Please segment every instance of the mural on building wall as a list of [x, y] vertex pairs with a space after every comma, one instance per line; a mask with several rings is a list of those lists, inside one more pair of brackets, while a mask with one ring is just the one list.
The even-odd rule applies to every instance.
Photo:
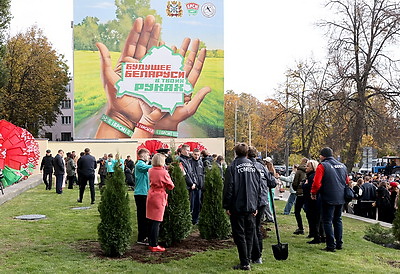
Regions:
[[140, 1], [130, 0], [115, 1], [111, 0], [98, 0], [74, 1], [74, 84], [75, 106], [75, 138], [99, 138], [103, 139], [120, 138], [194, 137], [198, 138], [211, 137], [223, 137], [224, 115], [224, 81], [223, 20], [223, 0], [216, 0], [191, 2], [155, 0]]

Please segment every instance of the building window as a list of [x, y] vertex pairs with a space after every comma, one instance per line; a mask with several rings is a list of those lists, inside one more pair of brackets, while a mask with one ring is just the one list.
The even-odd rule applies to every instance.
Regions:
[[71, 85], [69, 84], [67, 84], [66, 89], [67, 94], [68, 93], [71, 92]]
[[71, 124], [71, 116], [61, 116], [62, 122], [62, 124]]
[[52, 141], [52, 133], [50, 132], [46, 132], [45, 134], [45, 138], [49, 140], [50, 141]]
[[71, 109], [71, 100], [62, 100], [61, 104], [61, 108], [64, 109]]
[[69, 132], [62, 132], [61, 135], [61, 141], [71, 141], [72, 139], [71, 133]]

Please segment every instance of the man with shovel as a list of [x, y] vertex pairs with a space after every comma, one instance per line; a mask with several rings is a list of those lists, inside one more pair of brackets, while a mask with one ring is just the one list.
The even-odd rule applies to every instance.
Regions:
[[238, 250], [240, 263], [232, 268], [243, 270], [250, 270], [250, 260], [253, 243], [253, 239], [255, 232], [255, 218], [259, 204], [261, 192], [260, 182], [261, 178], [261, 174], [254, 165], [253, 162], [246, 157], [249, 149], [248, 145], [244, 143], [239, 143], [234, 147], [236, 158], [227, 169], [224, 183], [223, 202], [223, 206], [230, 218], [233, 238]]
[[332, 149], [328, 147], [321, 149], [320, 156], [321, 163], [318, 165], [311, 190], [311, 197], [314, 201], [316, 198], [316, 194], [320, 193], [322, 200], [322, 214], [323, 224], [326, 235], [326, 246], [325, 250], [329, 252], [334, 252], [341, 249], [343, 244], [342, 237], [343, 230], [341, 214], [342, 216], [342, 207], [345, 202], [344, 198], [345, 186], [349, 181], [349, 177], [347, 175], [347, 170], [345, 165], [334, 159]]

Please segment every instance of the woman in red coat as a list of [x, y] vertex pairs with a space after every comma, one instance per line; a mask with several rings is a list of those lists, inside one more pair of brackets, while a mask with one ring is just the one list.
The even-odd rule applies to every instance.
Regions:
[[165, 248], [158, 246], [158, 242], [159, 228], [160, 224], [163, 220], [164, 211], [167, 204], [167, 199], [168, 195], [165, 190], [166, 188], [170, 190], [174, 189], [174, 185], [167, 170], [164, 168], [165, 162], [165, 155], [160, 153], [156, 153], [152, 159], [152, 163], [153, 167], [148, 171], [149, 175], [150, 184], [150, 188], [148, 192], [146, 206], [146, 217], [150, 222], [149, 245], [149, 249], [153, 252], [160, 252], [165, 251]]

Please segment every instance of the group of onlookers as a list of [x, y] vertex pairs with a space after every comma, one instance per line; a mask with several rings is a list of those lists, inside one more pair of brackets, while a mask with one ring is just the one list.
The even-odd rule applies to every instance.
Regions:
[[52, 180], [53, 170], [56, 179], [56, 183], [55, 185], [57, 194], [62, 194], [64, 185], [68, 184], [68, 189], [72, 189], [75, 184], [79, 185], [79, 197], [77, 201], [81, 203], [83, 198], [84, 192], [87, 184], [89, 183], [89, 185], [91, 196], [91, 204], [95, 204], [95, 192], [94, 188], [95, 176], [95, 172], [97, 165], [95, 158], [90, 153], [90, 148], [85, 148], [84, 152], [81, 152], [78, 160], [76, 160], [76, 155], [75, 151], [67, 152], [65, 159], [64, 156], [64, 151], [60, 149], [54, 158], [51, 154], [51, 150], [46, 150], [46, 155], [43, 157], [40, 168], [43, 174], [43, 181], [46, 186], [46, 190], [51, 190], [53, 185]]
[[[321, 176], [317, 175], [319, 169], [326, 166], [325, 171], [334, 170], [336, 166], [345, 168], [341, 163], [331, 164], [325, 163], [326, 159], [334, 160], [332, 153], [328, 150], [320, 153], [326, 153], [325, 161], [321, 161], [321, 164], [314, 160], [303, 158], [299, 164], [293, 166], [292, 173], [288, 176], [281, 176], [277, 173], [277, 178], [289, 185], [290, 193], [283, 214], [288, 215], [294, 206], [294, 213], [296, 220], [297, 228], [294, 232], [295, 235], [301, 235], [305, 234], [301, 212], [304, 211], [308, 222], [308, 238], [313, 238], [306, 243], [313, 244], [317, 244], [323, 242], [327, 242], [328, 251], [340, 248], [342, 244], [341, 240], [336, 242], [336, 247], [328, 245], [327, 233], [326, 228], [329, 227], [324, 213], [334, 217], [339, 220], [339, 213], [334, 211], [331, 212], [327, 211], [324, 205], [328, 199], [329, 193], [334, 193], [334, 188], [331, 192], [325, 187], [317, 185], [321, 183]], [[363, 217], [375, 219], [385, 222], [392, 223], [394, 219], [398, 206], [400, 179], [400, 175], [369, 174], [365, 175], [354, 173], [350, 173], [347, 177], [344, 185], [336, 188], [336, 190], [340, 189], [339, 196], [342, 195], [340, 203], [337, 198], [329, 197], [333, 204], [339, 204], [343, 202], [343, 210]], [[344, 195], [343, 189], [346, 184], [353, 189], [354, 197], [352, 201], [345, 203], [343, 199]], [[338, 231], [342, 230], [341, 223], [337, 221]], [[327, 181], [330, 185], [340, 185], [335, 183], [336, 179], [331, 182]], [[335, 174], [331, 175], [335, 178]]]
[[352, 175], [352, 186], [355, 196], [352, 202], [349, 203], [347, 207], [347, 211], [356, 215], [381, 221], [391, 223], [393, 222], [398, 206], [400, 177], [397, 175], [386, 175], [378, 173], [379, 174], [366, 174], [368, 175], [356, 174]]
[[290, 215], [293, 206], [297, 227], [293, 234], [298, 235], [304, 235], [305, 233], [301, 211], [304, 211], [308, 222], [308, 244], [315, 244], [326, 243], [324, 250], [331, 252], [342, 249], [343, 242], [342, 237], [343, 227], [341, 217], [342, 211], [345, 204], [345, 193], [346, 185], [352, 185], [345, 166], [334, 158], [332, 149], [326, 147], [320, 151], [319, 161], [302, 158], [301, 162], [293, 166], [292, 173], [288, 176], [277, 176], [280, 180], [289, 184], [290, 192], [283, 214]]

